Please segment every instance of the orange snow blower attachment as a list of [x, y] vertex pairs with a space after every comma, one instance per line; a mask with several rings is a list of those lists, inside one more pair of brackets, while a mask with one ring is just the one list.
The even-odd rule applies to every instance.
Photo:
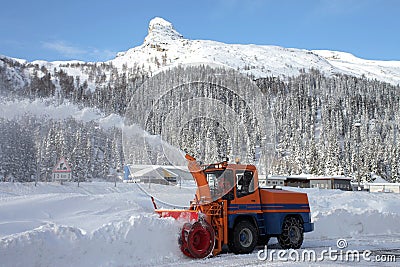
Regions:
[[210, 209], [213, 205], [210, 190], [206, 176], [197, 162], [195, 158], [187, 154], [185, 157], [188, 161], [188, 168], [196, 182], [198, 188], [196, 192], [195, 199], [191, 204], [190, 209], [157, 209], [153, 199], [156, 212], [162, 217], [172, 217], [176, 219], [186, 221], [181, 230], [178, 242], [181, 250], [186, 256], [193, 258], [203, 258], [211, 254], [214, 250], [215, 238], [215, 231], [212, 224], [210, 213]]
[[162, 217], [172, 217], [178, 220], [186, 221], [183, 226], [180, 232], [178, 243], [183, 254], [189, 257], [194, 258], [203, 258], [211, 254], [214, 248], [215, 232], [211, 225], [200, 215], [201, 211], [197, 210], [166, 210], [156, 209], [156, 212]]

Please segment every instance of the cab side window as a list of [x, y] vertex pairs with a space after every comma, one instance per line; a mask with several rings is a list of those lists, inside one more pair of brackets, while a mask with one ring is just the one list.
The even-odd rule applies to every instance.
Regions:
[[229, 170], [225, 170], [224, 175], [224, 179], [221, 185], [222, 189], [222, 193], [223, 195], [222, 199], [227, 200], [233, 200], [234, 198], [234, 178], [233, 171], [228, 169]]
[[254, 183], [253, 172], [251, 171], [244, 171], [236, 174], [237, 178], [237, 197], [241, 197], [249, 194], [250, 193], [254, 192]]

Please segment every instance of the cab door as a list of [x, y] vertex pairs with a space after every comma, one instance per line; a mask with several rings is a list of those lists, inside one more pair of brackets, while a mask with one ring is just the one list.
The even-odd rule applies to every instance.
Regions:
[[256, 173], [251, 170], [235, 170], [235, 183], [236, 181], [235, 190], [235, 196], [231, 203], [232, 208], [234, 208], [235, 212], [240, 213], [258, 213], [261, 211], [260, 200], [258, 192], [258, 186], [255, 186], [255, 177]]

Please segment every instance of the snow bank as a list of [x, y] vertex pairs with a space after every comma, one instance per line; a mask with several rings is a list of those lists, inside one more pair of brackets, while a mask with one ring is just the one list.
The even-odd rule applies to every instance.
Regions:
[[[144, 266], [177, 261], [183, 257], [177, 244], [179, 227], [183, 224], [170, 218], [159, 218], [153, 211], [153, 206], [149, 197], [137, 188], [137, 184], [125, 184], [119, 183], [115, 188], [113, 183], [99, 182], [92, 183], [81, 183], [79, 188], [75, 183], [67, 183], [63, 185], [55, 183], [38, 183], [36, 187], [31, 183], [2, 183], [0, 189], [0, 265], [4, 264], [8, 266]], [[175, 192], [179, 188], [171, 187], [169, 191]], [[161, 187], [161, 185], [153, 185], [152, 188]], [[160, 188], [166, 193], [168, 189]]]
[[172, 219], [161, 219], [155, 215], [151, 216], [133, 216], [127, 221], [107, 224], [90, 234], [86, 234], [81, 230], [77, 228], [52, 224], [45, 225], [30, 231], [6, 237], [0, 240], [0, 255], [1, 261], [9, 266], [143, 266], [176, 261], [183, 257], [176, 244], [178, 231], [180, 224]]
[[315, 231], [305, 236], [308, 238], [320, 239], [329, 238], [348, 238], [352, 237], [357, 238], [358, 236], [371, 235], [387, 235], [400, 233], [400, 214], [390, 213], [381, 213], [377, 211], [371, 211], [369, 210], [358, 214], [347, 210], [340, 209], [336, 209], [326, 213], [321, 213], [313, 216], [315, 224]]
[[312, 220], [315, 225], [315, 229], [312, 233], [306, 234], [306, 238], [318, 239], [335, 238], [347, 238], [351, 237], [356, 238], [361, 236], [378, 235], [387, 235], [400, 233], [400, 194], [393, 194], [375, 193], [317, 189], [303, 189], [287, 188], [285, 189], [300, 191], [308, 193], [309, 200], [312, 212]]

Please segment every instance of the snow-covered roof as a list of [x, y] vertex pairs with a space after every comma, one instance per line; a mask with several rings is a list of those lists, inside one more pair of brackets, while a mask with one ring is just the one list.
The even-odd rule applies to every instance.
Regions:
[[286, 180], [294, 179], [299, 180], [324, 180], [328, 179], [343, 180], [352, 180], [352, 178], [351, 177], [339, 176], [313, 176], [309, 174], [302, 174], [300, 175], [293, 175], [285, 176]]
[[137, 171], [132, 171], [130, 176], [133, 178], [145, 177], [164, 178], [179, 177], [179, 175], [168, 169], [158, 165], [147, 165], [147, 167]]
[[131, 172], [131, 176], [134, 177], [141, 177], [145, 176], [154, 171], [158, 168], [158, 167], [150, 165], [146, 168], [142, 169], [138, 171], [135, 171]]
[[371, 186], [400, 186], [400, 183], [389, 183], [391, 182], [378, 183], [372, 182], [374, 183], [366, 183], [366, 185]]
[[372, 175], [373, 183], [388, 183], [388, 181], [387, 181], [380, 176], [378, 175]]
[[267, 180], [286, 180], [287, 178], [287, 176], [278, 176], [274, 175], [276, 176], [269, 176], [268, 175]]
[[127, 165], [131, 170], [136, 169], [146, 169], [151, 167], [155, 169], [156, 168], [161, 167], [168, 170], [179, 170], [188, 171], [188, 167], [187, 166], [183, 166], [167, 165], [154, 165], [136, 164], [127, 164]]
[[352, 178], [351, 177], [339, 176], [319, 176], [315, 177], [308, 177], [309, 180], [324, 180], [328, 179], [343, 180], [352, 180]]

